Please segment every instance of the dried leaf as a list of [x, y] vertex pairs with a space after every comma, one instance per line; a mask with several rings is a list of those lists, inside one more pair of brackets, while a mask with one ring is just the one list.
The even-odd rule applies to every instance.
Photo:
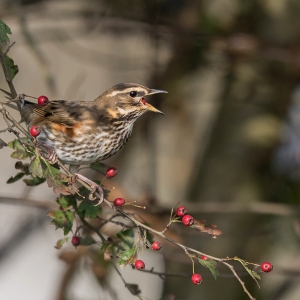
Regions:
[[207, 224], [205, 220], [199, 221], [194, 219], [194, 222], [192, 226], [191, 227], [196, 229], [202, 232], [206, 233], [210, 235], [212, 235], [213, 239], [222, 234], [222, 231], [218, 229], [216, 225], [214, 224]]
[[69, 211], [65, 211], [55, 210], [56, 211], [51, 211], [46, 215], [54, 220], [51, 221], [51, 225], [55, 225], [57, 230], [57, 228], [62, 228], [64, 231], [64, 235], [66, 235], [71, 231], [73, 224], [74, 217], [74, 213]]
[[2, 148], [7, 146], [7, 145], [1, 138], [0, 141], [0, 149], [2, 149]]
[[0, 22], [0, 42], [3, 46], [8, 45], [6, 44], [10, 41], [8, 35], [8, 34], [12, 34], [11, 30], [1, 19]]
[[138, 295], [142, 292], [141, 291], [138, 285], [136, 284], [132, 284], [126, 283], [126, 287], [130, 292], [130, 293], [134, 295]]
[[219, 275], [219, 273], [217, 269], [217, 262], [211, 259], [206, 260], [199, 258], [198, 261], [200, 264], [209, 269], [212, 274], [216, 280]]
[[47, 183], [49, 187], [53, 187], [53, 191], [60, 194], [67, 195], [71, 194], [71, 185], [67, 184], [69, 180], [68, 177], [53, 166], [48, 163], [47, 161], [43, 160], [42, 165], [43, 171], [47, 181]]
[[63, 245], [67, 242], [68, 242], [69, 238], [68, 237], [64, 237], [66, 238], [60, 239], [58, 240], [56, 244], [56, 246], [53, 246], [57, 249], [61, 249]]

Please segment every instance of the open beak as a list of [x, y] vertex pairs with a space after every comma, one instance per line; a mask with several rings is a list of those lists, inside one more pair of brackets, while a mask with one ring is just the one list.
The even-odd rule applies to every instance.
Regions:
[[[150, 111], [164, 115], [165, 115], [164, 113], [157, 109], [147, 102], [145, 100], [144, 104], [146, 105], [146, 109], [149, 111]], [[161, 93], [169, 93], [166, 91], [162, 90], [150, 89], [148, 94], [145, 96]]]
[[166, 115], [164, 113], [154, 107], [148, 103], [146, 103], [146, 110], [150, 111], [164, 115]]

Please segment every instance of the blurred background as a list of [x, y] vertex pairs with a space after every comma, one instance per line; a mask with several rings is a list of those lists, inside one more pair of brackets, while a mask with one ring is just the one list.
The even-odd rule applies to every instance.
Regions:
[[[17, 42], [8, 52], [20, 70], [14, 81], [17, 92], [35, 96], [46, 95], [51, 99], [73, 99], [92, 100], [114, 84], [121, 82], [134, 82], [170, 92], [150, 98], [150, 102], [165, 113], [165, 117], [149, 113], [138, 119], [128, 145], [106, 163], [118, 169], [118, 176], [106, 184], [116, 187], [111, 193], [111, 200], [118, 196], [148, 206], [142, 216], [156, 228], [163, 229], [168, 220], [170, 209], [180, 201], [197, 218], [216, 224], [224, 233], [217, 239], [177, 225], [168, 234], [173, 238], [216, 257], [238, 256], [252, 262], [272, 261], [275, 271], [262, 275], [260, 290], [239, 264], [235, 264], [236, 270], [256, 300], [300, 300], [300, 185], [300, 2], [296, 0], [142, 0], [17, 0], [0, 0], [0, 17], [12, 30], [11, 42]], [[78, 300], [111, 299], [137, 299], [125, 290], [118, 276], [91, 257], [87, 249], [75, 249], [69, 245], [60, 250], [54, 248], [56, 241], [64, 236], [62, 231], [55, 231], [46, 215], [49, 210], [57, 207], [54, 193], [44, 185], [33, 188], [28, 187], [21, 181], [8, 186], [7, 179], [17, 173], [14, 167], [15, 161], [9, 158], [11, 149], [1, 149], [0, 200], [0, 291], [1, 299], [43, 300], [62, 299]], [[123, 275], [131, 284], [141, 278], [139, 284], [145, 299], [157, 300], [161, 297], [167, 300], [185, 299], [242, 300], [248, 299], [241, 286], [228, 270], [220, 265], [220, 276], [216, 282], [207, 269], [197, 265], [195, 270], [205, 277], [201, 286], [194, 286], [189, 278], [169, 277], [163, 280], [153, 275], [144, 277], [136, 272]], [[189, 275], [191, 271], [190, 261], [181, 250], [163, 243], [163, 256], [145, 252], [146, 265], [158, 270]], [[0, 76], [0, 87], [8, 90], [2, 70]], [[15, 138], [6, 132], [0, 135], [7, 142]], [[1, 129], [6, 128], [2, 119]]]

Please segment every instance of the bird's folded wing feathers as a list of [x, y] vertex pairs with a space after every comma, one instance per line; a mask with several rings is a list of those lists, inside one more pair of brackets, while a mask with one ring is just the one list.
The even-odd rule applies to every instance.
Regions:
[[44, 117], [45, 119], [55, 123], [64, 125], [70, 127], [74, 126], [74, 125], [78, 124], [78, 121], [74, 119], [71, 115], [72, 111], [70, 111], [70, 109], [68, 101], [65, 101], [61, 100], [59, 101], [52, 101], [46, 106], [41, 106], [37, 104], [31, 102], [25, 101], [24, 105], [25, 107], [29, 107], [31, 108], [33, 113], [40, 117]]

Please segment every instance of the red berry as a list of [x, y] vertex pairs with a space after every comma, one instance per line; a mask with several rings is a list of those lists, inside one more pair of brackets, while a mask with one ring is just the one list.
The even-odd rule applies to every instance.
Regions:
[[194, 220], [192, 216], [190, 215], [185, 215], [184, 217], [183, 215], [182, 222], [183, 224], [187, 226], [191, 226], [194, 222]]
[[121, 198], [116, 198], [114, 201], [114, 205], [117, 206], [123, 206], [125, 202], [125, 199]]
[[46, 106], [49, 102], [49, 101], [48, 97], [44, 96], [39, 96], [38, 99], [38, 104], [41, 106]]
[[202, 280], [202, 276], [199, 274], [196, 273], [192, 275], [191, 279], [194, 284], [197, 285], [201, 284]]
[[202, 260], [206, 260], [206, 261], [210, 259], [205, 255], [202, 255], [201, 258]]
[[40, 133], [41, 131], [39, 127], [35, 125], [30, 128], [30, 133], [33, 137], [37, 137]]
[[117, 175], [117, 169], [116, 169], [113, 167], [109, 168], [108, 168], [106, 172], [106, 176], [109, 178], [111, 178]]
[[80, 237], [78, 236], [73, 236], [71, 242], [74, 247], [75, 247], [79, 246], [81, 241], [80, 242]]
[[269, 262], [265, 262], [261, 264], [261, 270], [264, 272], [271, 272], [273, 269], [273, 265]]
[[137, 260], [135, 263], [135, 267], [137, 270], [141, 270], [145, 269], [145, 263], [141, 260]]
[[185, 207], [186, 206], [181, 206], [177, 208], [176, 213], [177, 216], [182, 217], [187, 213], [187, 211]]
[[155, 251], [159, 251], [160, 250], [162, 246], [161, 243], [160, 243], [156, 241], [157, 242], [153, 242], [152, 247], [153, 250]]

